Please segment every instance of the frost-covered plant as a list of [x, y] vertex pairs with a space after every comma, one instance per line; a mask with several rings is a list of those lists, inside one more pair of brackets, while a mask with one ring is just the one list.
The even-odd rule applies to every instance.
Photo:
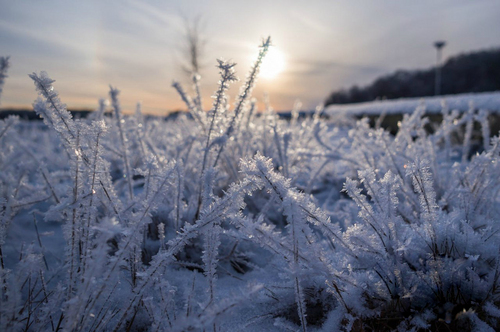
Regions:
[[223, 108], [227, 98], [225, 95], [230, 83], [236, 81], [237, 79], [234, 72], [235, 63], [229, 62], [219, 59], [218, 60], [218, 67], [220, 71], [220, 76], [219, 87], [214, 97], [213, 106], [211, 110], [211, 115], [210, 124], [208, 130], [204, 154], [203, 153], [203, 158], [200, 175], [200, 185], [198, 207], [197, 216], [202, 205], [203, 182], [204, 184], [203, 178], [205, 175], [208, 159], [213, 142], [212, 141], [212, 134], [216, 128], [220, 126], [219, 122], [221, 121], [222, 117], [220, 113], [225, 111]]
[[216, 166], [221, 154], [223, 151], [228, 138], [231, 137], [236, 126], [238, 121], [240, 121], [240, 114], [246, 109], [247, 103], [250, 97], [256, 81], [261, 64], [271, 45], [271, 38], [269, 37], [262, 42], [258, 56], [249, 73], [245, 83], [241, 88], [235, 108], [232, 116], [223, 136], [224, 140], [223, 140], [214, 163], [214, 167]]
[[[487, 322], [495, 329], [498, 325], [497, 317], [485, 308], [499, 303], [498, 293], [491, 291], [498, 288], [498, 264], [497, 259], [499, 242], [497, 225], [490, 219], [494, 209], [484, 209], [484, 204], [494, 205], [498, 198], [499, 182], [490, 180], [496, 178], [498, 155], [496, 144], [482, 154], [473, 157], [469, 165], [457, 164], [453, 166], [439, 155], [438, 146], [431, 143], [436, 139], [427, 135], [423, 129], [424, 121], [409, 117], [402, 122], [399, 132], [394, 139], [367, 128], [365, 138], [372, 139], [372, 151], [363, 150], [363, 156], [368, 168], [359, 171], [358, 176], [367, 193], [363, 193], [358, 182], [348, 179], [344, 189], [359, 207], [359, 219], [345, 231], [346, 240], [356, 252], [356, 258], [350, 260], [350, 287], [358, 288], [364, 298], [364, 306], [354, 309], [360, 316], [373, 315], [372, 328], [384, 326], [403, 329], [438, 328], [441, 320], [458, 328], [470, 320], [471, 326], [479, 326]], [[384, 320], [377, 320], [377, 316], [394, 319], [394, 324], [385, 325]], [[468, 126], [464, 140], [467, 147], [470, 135]], [[470, 315], [460, 316], [462, 310]], [[346, 292], [356, 294], [354, 289]]]
[[122, 113], [118, 98], [119, 90], [110, 86], [110, 92], [109, 92], [112, 103], [114, 114], [119, 132], [121, 144], [122, 146], [121, 153], [123, 157], [123, 161], [125, 166], [125, 171], [124, 176], [126, 179], [129, 195], [129, 199], [132, 200], [134, 195], [133, 192], [133, 184], [132, 173], [130, 167], [128, 147], [128, 141], [127, 136], [123, 127], [125, 122], [122, 118]]

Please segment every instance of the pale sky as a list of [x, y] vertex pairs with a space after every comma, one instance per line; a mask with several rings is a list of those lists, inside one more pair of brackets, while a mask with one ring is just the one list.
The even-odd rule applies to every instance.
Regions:
[[447, 40], [443, 58], [459, 53], [500, 46], [500, 0], [425, 0], [413, 1], [391, 0], [307, 0], [255, 0], [249, 1], [227, 0], [147, 0], [91, 0], [83, 1], [61, 0], [0, 0], [0, 55], [11, 55], [11, 65], [1, 98], [1, 107], [29, 107], [36, 97], [34, 86], [28, 76], [30, 72], [45, 70], [53, 80], [62, 100], [71, 108], [97, 108], [98, 98], [107, 97], [109, 83], [120, 89], [123, 108], [128, 111], [134, 111], [136, 102], [141, 101], [146, 112], [161, 114], [185, 107], [171, 86], [173, 79], [186, 81], [186, 75], [181, 71], [184, 18], [201, 17], [206, 49], [203, 59], [202, 84], [205, 108], [209, 108], [218, 79], [215, 66], [217, 58], [231, 59], [237, 63], [236, 72], [240, 79], [229, 92], [232, 101], [245, 78], [262, 38], [270, 35], [276, 48], [283, 53], [285, 60], [284, 70], [273, 79], [259, 79], [253, 96], [262, 101], [265, 91], [269, 94], [272, 107], [277, 110], [289, 110], [298, 98], [307, 110], [323, 102], [331, 91], [354, 84], [365, 85], [381, 75], [400, 69], [427, 68], [435, 64], [436, 53], [431, 44], [436, 40]]

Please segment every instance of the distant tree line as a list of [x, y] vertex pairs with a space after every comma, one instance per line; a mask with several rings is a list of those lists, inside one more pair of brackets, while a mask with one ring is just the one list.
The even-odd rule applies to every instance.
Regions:
[[[480, 92], [500, 90], [500, 49], [493, 49], [463, 54], [449, 58], [442, 67], [442, 83], [441, 90], [442, 94], [453, 94], [475, 92]], [[363, 87], [359, 87], [355, 85], [348, 89], [344, 89], [332, 92], [326, 100], [324, 105], [337, 104], [343, 104], [370, 101], [377, 99], [391, 99], [409, 97], [434, 96], [435, 67], [424, 70], [399, 70], [392, 74], [378, 78], [370, 85]]]

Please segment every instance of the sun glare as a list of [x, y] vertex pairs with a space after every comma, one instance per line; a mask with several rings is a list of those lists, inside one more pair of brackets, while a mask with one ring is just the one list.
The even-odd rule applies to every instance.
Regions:
[[276, 77], [280, 72], [282, 72], [285, 66], [285, 58], [283, 53], [275, 47], [271, 46], [262, 63], [260, 68], [260, 72], [259, 76], [266, 79], [272, 79]]

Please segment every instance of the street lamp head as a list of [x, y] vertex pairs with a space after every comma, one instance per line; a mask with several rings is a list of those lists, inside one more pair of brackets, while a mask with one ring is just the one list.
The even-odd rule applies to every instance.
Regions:
[[435, 83], [435, 94], [436, 96], [441, 94], [441, 65], [440, 67], [442, 48], [446, 45], [446, 41], [436, 41], [435, 43], [434, 41], [434, 46], [436, 49], [436, 65], [435, 70], [436, 74]]
[[438, 41], [434, 42], [434, 45], [438, 50], [442, 48], [446, 45], [446, 42], [444, 41]]

